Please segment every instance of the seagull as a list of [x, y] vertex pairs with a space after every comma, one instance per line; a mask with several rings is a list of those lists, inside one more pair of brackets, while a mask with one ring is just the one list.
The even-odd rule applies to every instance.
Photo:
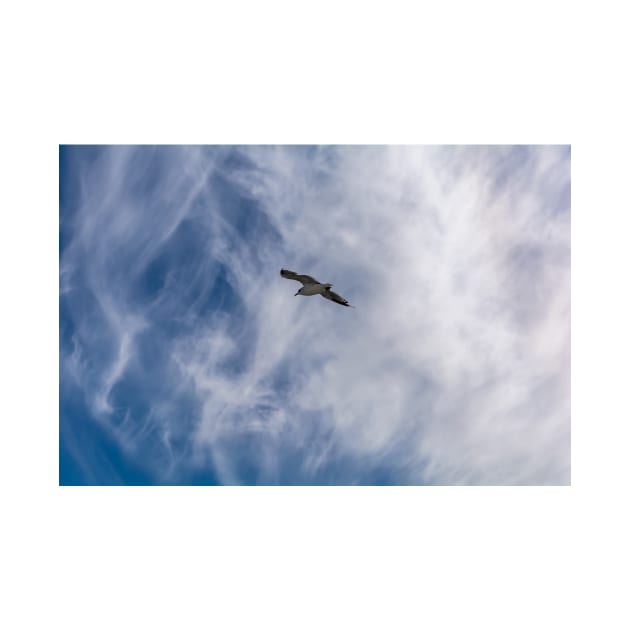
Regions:
[[332, 284], [327, 283], [323, 284], [314, 278], [308, 275], [303, 275], [281, 268], [280, 275], [285, 278], [300, 281], [303, 285], [294, 296], [300, 295], [309, 296], [319, 294], [325, 298], [344, 306], [356, 308], [349, 304], [347, 300], [331, 290]]

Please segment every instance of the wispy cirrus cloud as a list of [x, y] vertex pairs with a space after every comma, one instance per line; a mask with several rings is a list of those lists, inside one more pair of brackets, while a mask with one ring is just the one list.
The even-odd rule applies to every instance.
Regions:
[[[567, 147], [107, 147], [65, 149], [62, 171], [60, 294], [61, 323], [62, 439], [79, 420], [64, 412], [64, 402], [81, 396], [91, 415], [79, 421], [98, 424], [154, 482], [186, 482], [204, 476], [221, 483], [409, 483], [452, 484], [569, 483], [570, 475], [570, 155]], [[343, 309], [320, 298], [291, 297], [296, 288], [277, 274], [283, 266], [333, 283], [358, 309]]]

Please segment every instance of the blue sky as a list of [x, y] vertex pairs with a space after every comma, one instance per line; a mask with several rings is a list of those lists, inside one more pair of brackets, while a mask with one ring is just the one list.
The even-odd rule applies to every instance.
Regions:
[[[372, 147], [368, 146], [108, 147], [60, 147], [60, 484], [570, 484], [570, 147]], [[293, 297], [299, 285], [278, 276], [281, 266], [329, 282], [357, 308], [348, 310], [320, 297]]]

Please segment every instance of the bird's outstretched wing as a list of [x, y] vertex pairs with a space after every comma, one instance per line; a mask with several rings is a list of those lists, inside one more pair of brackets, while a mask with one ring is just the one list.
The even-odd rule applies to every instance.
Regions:
[[317, 280], [312, 277], [308, 275], [301, 275], [289, 270], [281, 269], [280, 275], [285, 278], [300, 281], [303, 285], [310, 284], [320, 284]]
[[355, 307], [349, 304], [347, 300], [342, 297], [338, 294], [334, 292], [328, 287], [321, 295], [325, 298], [333, 301], [344, 306], [355, 308]]

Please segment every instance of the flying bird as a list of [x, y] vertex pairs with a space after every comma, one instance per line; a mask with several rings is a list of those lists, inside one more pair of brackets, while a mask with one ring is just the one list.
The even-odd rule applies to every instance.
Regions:
[[300, 281], [303, 286], [299, 289], [295, 295], [311, 296], [318, 294], [325, 298], [335, 302], [341, 305], [354, 308], [354, 306], [350, 305], [344, 298], [331, 290], [332, 284], [328, 283], [323, 284], [311, 276], [298, 274], [292, 271], [281, 269], [280, 275], [285, 278]]

